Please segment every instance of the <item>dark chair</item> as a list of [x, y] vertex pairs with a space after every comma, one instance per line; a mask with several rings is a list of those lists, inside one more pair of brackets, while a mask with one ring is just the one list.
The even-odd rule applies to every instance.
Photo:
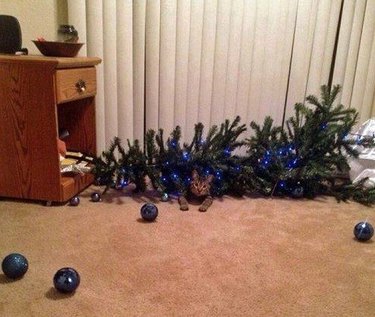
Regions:
[[0, 15], [0, 53], [5, 54], [27, 54], [27, 49], [22, 47], [22, 39], [21, 28], [18, 19], [12, 16], [6, 15]]

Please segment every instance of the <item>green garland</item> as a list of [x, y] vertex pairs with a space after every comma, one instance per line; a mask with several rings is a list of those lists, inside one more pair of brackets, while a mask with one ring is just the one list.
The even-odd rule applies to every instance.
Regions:
[[[158, 192], [178, 195], [186, 193], [189, 187], [191, 174], [194, 169], [202, 175], [214, 174], [212, 195], [219, 196], [226, 194], [243, 195], [249, 193], [257, 193], [269, 196], [271, 195], [314, 198], [318, 195], [334, 195], [338, 201], [351, 199], [367, 205], [375, 204], [375, 188], [366, 188], [363, 181], [353, 184], [347, 176], [350, 169], [348, 162], [348, 156], [358, 157], [358, 153], [353, 147], [359, 142], [364, 146], [375, 146], [374, 138], [366, 137], [359, 140], [348, 137], [357, 120], [358, 113], [353, 109], [348, 109], [341, 105], [333, 105], [341, 87], [321, 86], [321, 100], [312, 95], [306, 98], [307, 104], [296, 103], [294, 115], [286, 121], [286, 128], [274, 125], [272, 118], [266, 117], [262, 126], [254, 122], [249, 123], [254, 133], [250, 138], [241, 141], [240, 137], [247, 130], [245, 125], [240, 123], [240, 116], [231, 121], [227, 120], [219, 126], [212, 126], [204, 139], [204, 128], [202, 123], [196, 124], [193, 141], [181, 144], [181, 129], [177, 126], [165, 141], [162, 128], [157, 132], [150, 130], [145, 135], [145, 151], [140, 146], [137, 139], [132, 143], [128, 140], [128, 150], [124, 149], [119, 138], [114, 139], [109, 149], [94, 160], [94, 173], [98, 184], [106, 186], [105, 192], [111, 187], [122, 188], [130, 183], [134, 183], [137, 190], [145, 191], [147, 175]], [[233, 154], [239, 147], [246, 148], [246, 154], [241, 156]], [[117, 150], [119, 159], [114, 155]]]

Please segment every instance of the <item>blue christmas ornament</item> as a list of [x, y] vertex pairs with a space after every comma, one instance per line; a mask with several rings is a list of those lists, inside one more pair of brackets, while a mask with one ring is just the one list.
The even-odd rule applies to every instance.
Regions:
[[101, 201], [101, 197], [99, 193], [95, 192], [91, 194], [91, 201], [94, 202], [99, 202]]
[[164, 192], [161, 197], [161, 201], [164, 202], [165, 202], [169, 201], [169, 197], [168, 193]]
[[372, 225], [366, 221], [364, 222], [359, 222], [354, 228], [353, 233], [357, 240], [362, 241], [367, 241], [371, 239], [374, 234], [374, 229]]
[[304, 195], [304, 189], [302, 185], [298, 182], [292, 189], [291, 192], [291, 196], [294, 198], [302, 198]]
[[77, 196], [75, 196], [71, 198], [69, 203], [71, 207], [72, 206], [78, 206], [80, 202], [80, 198]]
[[145, 203], [141, 208], [141, 217], [146, 221], [152, 222], [153, 221], [157, 218], [158, 214], [158, 208], [152, 203]]
[[75, 291], [78, 287], [80, 283], [80, 277], [78, 273], [75, 269], [67, 267], [66, 268], [62, 268], [57, 271], [54, 276], [53, 280], [54, 286], [59, 292], [66, 293], [71, 293]]
[[9, 278], [16, 279], [21, 277], [27, 272], [28, 268], [28, 260], [22, 255], [18, 253], [12, 253], [5, 257], [2, 262], [2, 269], [5, 275]]

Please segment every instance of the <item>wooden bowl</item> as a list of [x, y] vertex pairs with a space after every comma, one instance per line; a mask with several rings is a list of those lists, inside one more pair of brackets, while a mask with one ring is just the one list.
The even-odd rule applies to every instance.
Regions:
[[75, 57], [78, 53], [84, 43], [63, 42], [45, 41], [38, 41], [34, 40], [31, 42], [33, 42], [42, 54], [46, 56], [67, 57]]

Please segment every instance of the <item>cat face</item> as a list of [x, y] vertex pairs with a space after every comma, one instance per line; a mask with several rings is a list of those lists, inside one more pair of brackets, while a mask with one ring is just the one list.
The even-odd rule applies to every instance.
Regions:
[[194, 195], [199, 196], [205, 196], [210, 195], [211, 184], [213, 179], [213, 175], [209, 175], [206, 177], [201, 177], [195, 169], [192, 173], [192, 180], [190, 186], [190, 190]]

